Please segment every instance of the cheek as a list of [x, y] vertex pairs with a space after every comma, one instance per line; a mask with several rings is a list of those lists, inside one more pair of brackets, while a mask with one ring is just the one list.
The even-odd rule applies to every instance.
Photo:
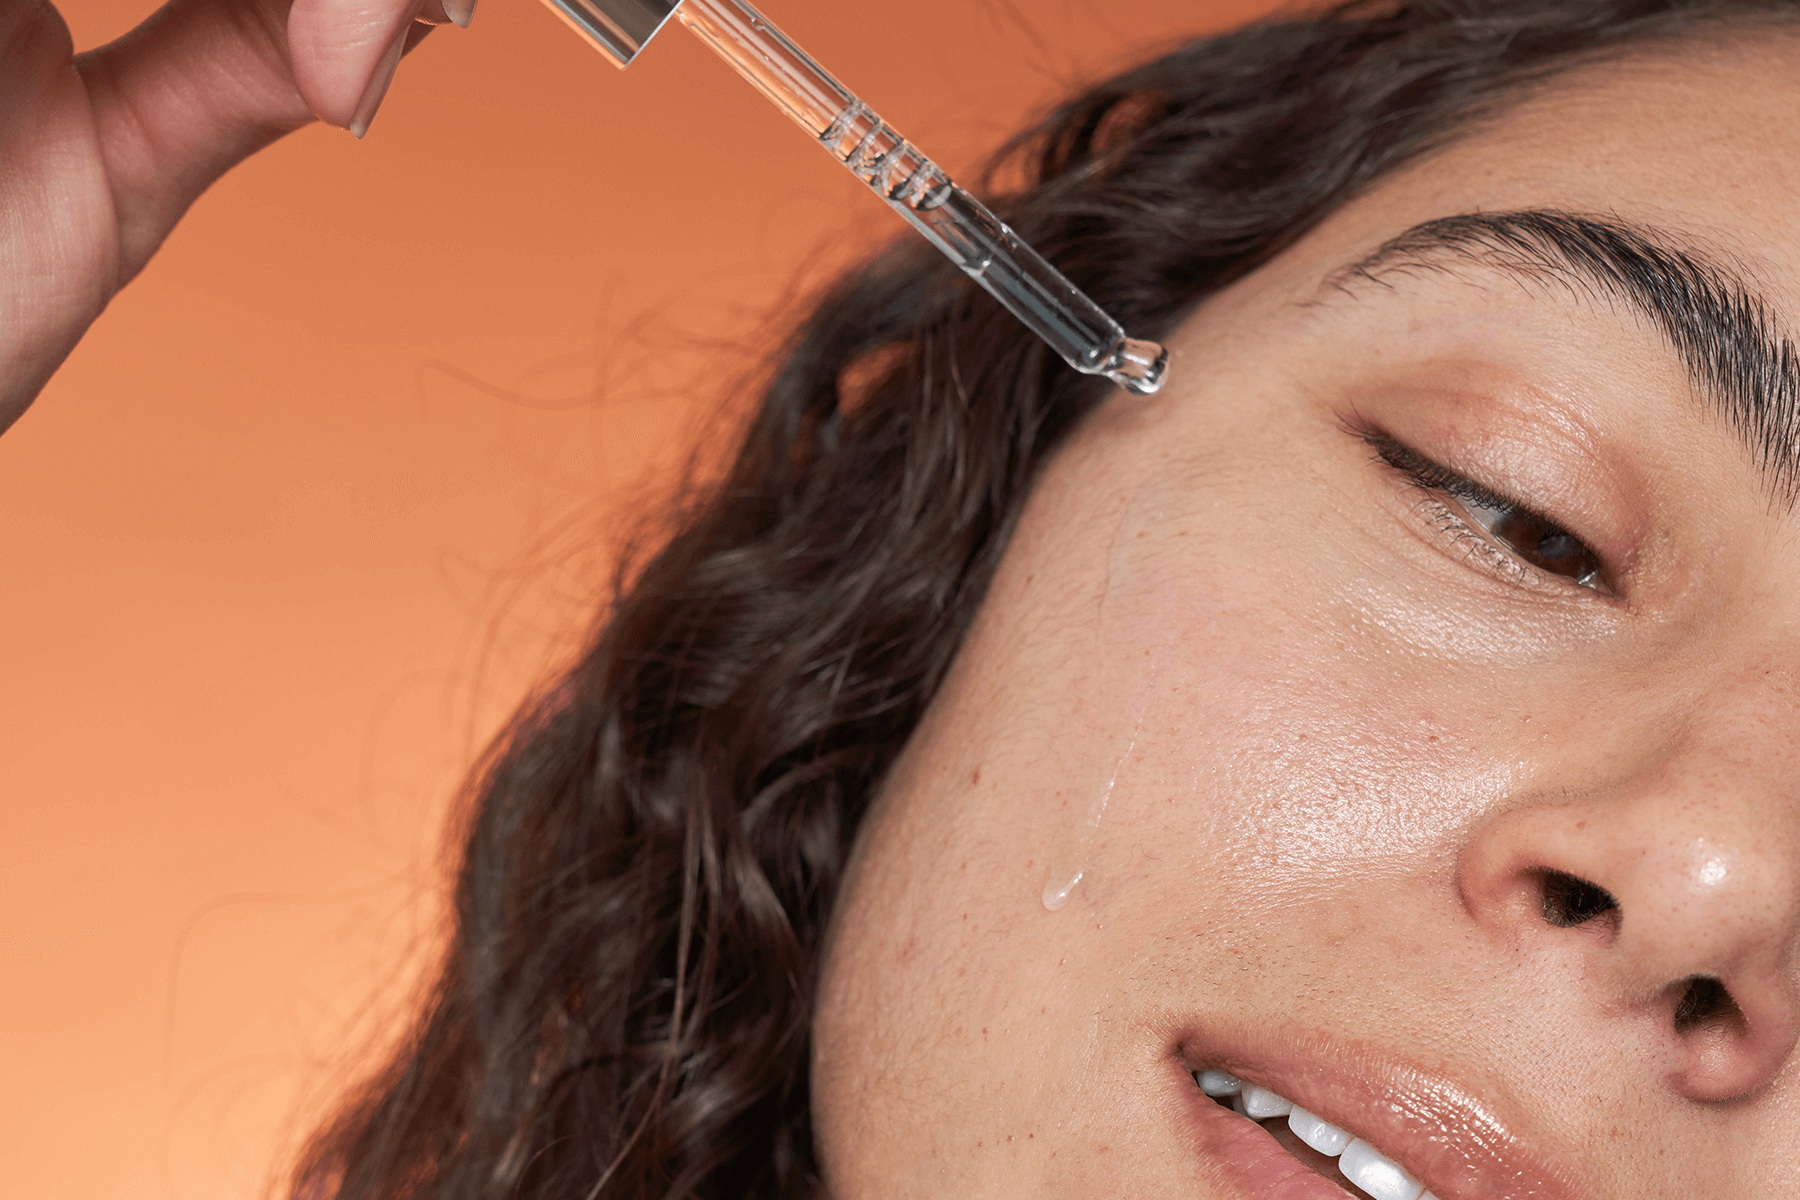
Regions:
[[[1513, 779], [1508, 731], [1491, 715], [1519, 708], [1501, 681], [1406, 636], [1428, 602], [1347, 562], [1336, 531], [1295, 515], [1324, 507], [1270, 502], [1254, 483], [1236, 489], [1221, 471], [1211, 512], [1228, 514], [1229, 528], [1172, 518], [1138, 494], [1058, 508], [1055, 493], [1034, 502], [961, 657], [871, 813], [837, 914], [815, 1031], [815, 1107], [828, 1168], [872, 1179], [899, 1167], [891, 1156], [1046, 1136], [1077, 1139], [1117, 1104], [1091, 1092], [1109, 1047], [1155, 1044], [1107, 1032], [1117, 1013], [1154, 1011], [1252, 945], [1318, 949], [1320, 897], [1419, 870]], [[1374, 621], [1366, 597], [1384, 585], [1395, 597]], [[1043, 898], [1072, 883], [1054, 912]]]
[[[1220, 970], [1247, 946], [1308, 937], [1292, 916], [1337, 884], [1415, 861], [1457, 814], [1444, 795], [1467, 797], [1479, 781], [1456, 765], [1459, 735], [1441, 711], [1454, 689], [1427, 670], [1399, 666], [1378, 640], [1348, 631], [1342, 610], [1303, 603], [1291, 572], [1283, 592], [1246, 570], [1173, 568], [1165, 575], [1114, 556], [1113, 586], [1080, 638], [1055, 622], [1007, 621], [1006, 629], [1043, 628], [1043, 638], [1018, 641], [991, 674], [981, 668], [979, 640], [918, 733], [861, 836], [858, 860], [839, 912], [816, 1032], [815, 1101], [826, 1164], [843, 1178], [890, 1178], [923, 1149], [944, 1159], [1013, 1139], [1054, 1138], [1058, 1164], [1106, 1160], [1079, 1151], [1117, 1101], [1094, 1093], [1097, 1081], [1122, 1076], [1107, 1056], [1154, 1039], [1117, 1036], [1115, 1014], [1163, 1011], [1202, 974]], [[1044, 886], [1081, 872], [1058, 911], [1044, 906]]]
[[[1233, 860], [1256, 859], [1260, 880], [1289, 865], [1310, 878], [1365, 869], [1377, 858], [1414, 855], [1440, 838], [1497, 784], [1494, 715], [1515, 708], [1499, 680], [1414, 644], [1369, 619], [1366, 599], [1383, 585], [1332, 557], [1330, 543], [1305, 547], [1306, 529], [1264, 527], [1190, 544], [1178, 554], [1146, 550], [1143, 563], [1114, 570], [1137, 585], [1111, 599], [1113, 660], [1137, 663], [1137, 671], [1113, 692], [1134, 698], [1135, 747], [1119, 771], [1110, 823], [1117, 838], [1177, 847], [1192, 865], [1225, 871]], [[1237, 550], [1245, 542], [1287, 548], [1262, 562]], [[1388, 624], [1407, 624], [1391, 603], [1383, 606]]]
[[1144, 696], [1133, 750], [1122, 766], [1082, 885], [1086, 913], [1119, 935], [1115, 944], [1094, 943], [1088, 971], [1116, 974], [1129, 970], [1121, 946], [1179, 947], [1188, 969], [1231, 959], [1233, 936], [1270, 943], [1330, 933], [1317, 914], [1333, 905], [1379, 910], [1376, 893], [1402, 879], [1421, 887], [1449, 887], [1457, 850], [1482, 820], [1539, 775], [1543, 730], [1573, 720], [1582, 689], [1544, 689], [1541, 665], [1512, 651], [1520, 633], [1462, 603], [1450, 586], [1417, 575], [1362, 534], [1293, 517], [1323, 505], [1263, 503], [1248, 495], [1231, 507], [1232, 527], [1127, 542], [1142, 549], [1114, 558], [1109, 613], [1112, 659], [1140, 664], [1116, 695]]
[[942, 1191], [942, 1171], [954, 1174], [958, 1195], [1107, 1195], [1106, 1179], [1081, 1177], [1096, 1165], [1107, 1165], [1088, 1120], [1097, 1111], [1093, 1083], [1109, 1073], [1093, 1071], [1092, 986], [1079, 945], [1082, 918], [1044, 910], [1039, 899], [1043, 854], [1014, 805], [1018, 794], [986, 772], [959, 771], [963, 787], [925, 793], [957, 803], [923, 803], [909, 763], [861, 834], [859, 857], [837, 911], [814, 1028], [813, 1103], [817, 1144], [832, 1196], [934, 1195]]

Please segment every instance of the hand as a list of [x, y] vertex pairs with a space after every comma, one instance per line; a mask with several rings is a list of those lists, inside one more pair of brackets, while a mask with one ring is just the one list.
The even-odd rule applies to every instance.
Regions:
[[186, 209], [212, 182], [244, 157], [317, 117], [363, 135], [402, 55], [447, 14], [466, 26], [475, 0], [396, 0], [172, 0], [124, 38], [77, 58], [66, 23], [48, 0], [0, 0], [0, 432], [15, 421], [117, 291], [141, 269]]

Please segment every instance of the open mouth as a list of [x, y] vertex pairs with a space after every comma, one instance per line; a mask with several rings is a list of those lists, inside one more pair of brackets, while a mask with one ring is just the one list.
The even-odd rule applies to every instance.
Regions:
[[1437, 1200], [1423, 1184], [1377, 1148], [1297, 1106], [1275, 1092], [1244, 1081], [1223, 1070], [1202, 1068], [1193, 1072], [1194, 1081], [1206, 1095], [1264, 1126], [1289, 1153], [1316, 1173], [1348, 1184], [1374, 1200]]

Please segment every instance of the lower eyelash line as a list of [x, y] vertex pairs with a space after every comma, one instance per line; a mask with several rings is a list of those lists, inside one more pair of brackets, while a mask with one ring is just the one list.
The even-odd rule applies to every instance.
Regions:
[[1418, 480], [1409, 480], [1421, 493], [1419, 505], [1432, 525], [1449, 539], [1450, 548], [1460, 553], [1479, 557], [1486, 566], [1509, 580], [1523, 583], [1530, 575], [1529, 569], [1498, 547], [1485, 535], [1460, 516], [1447, 504], [1433, 495], [1430, 486]]

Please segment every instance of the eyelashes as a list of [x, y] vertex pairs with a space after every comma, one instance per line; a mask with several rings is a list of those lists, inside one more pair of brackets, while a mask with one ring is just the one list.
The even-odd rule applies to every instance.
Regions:
[[1421, 509], [1452, 548], [1509, 581], [1521, 583], [1546, 575], [1597, 591], [1606, 589], [1603, 564], [1597, 554], [1572, 534], [1539, 513], [1446, 468], [1374, 426], [1352, 425], [1349, 430], [1373, 450], [1376, 459], [1422, 492]]

